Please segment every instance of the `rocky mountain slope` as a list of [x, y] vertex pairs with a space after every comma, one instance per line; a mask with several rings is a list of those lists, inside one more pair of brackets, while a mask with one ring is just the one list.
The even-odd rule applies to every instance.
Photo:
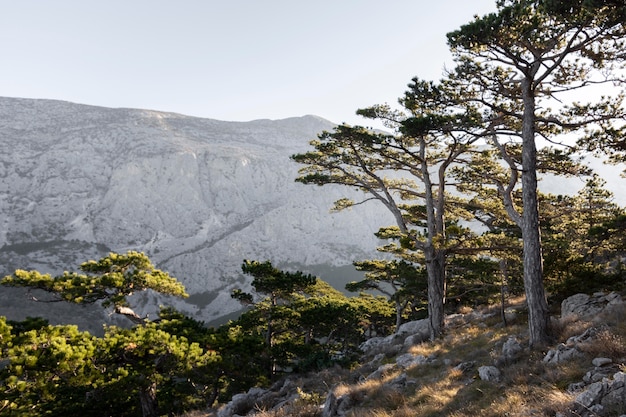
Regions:
[[[208, 322], [235, 313], [240, 306], [228, 296], [233, 285], [245, 286], [248, 280], [239, 272], [243, 259], [270, 260], [279, 267], [302, 269], [325, 274], [324, 278], [340, 287], [348, 280], [351, 261], [375, 256], [376, 239], [373, 234], [379, 226], [392, 223], [382, 208], [373, 205], [360, 207], [358, 211], [328, 214], [333, 201], [347, 193], [345, 189], [318, 188], [295, 183], [298, 166], [288, 158], [294, 153], [304, 151], [320, 131], [332, 129], [333, 123], [311, 116], [272, 121], [227, 122], [145, 110], [103, 108], [48, 100], [0, 98], [0, 275], [8, 274], [19, 268], [54, 273], [75, 269], [80, 263], [112, 251], [143, 250], [159, 268], [169, 272], [183, 282], [192, 297], [184, 301], [168, 300], [187, 313]], [[17, 318], [32, 314], [36, 303], [27, 303], [21, 291], [0, 287], [0, 315]], [[151, 294], [138, 301], [145, 313], [162, 301]], [[43, 308], [56, 319], [55, 306], [48, 304]], [[89, 316], [83, 308], [79, 313], [66, 314]]]
[[541, 350], [528, 348], [527, 309], [522, 299], [512, 300], [506, 310], [508, 326], [504, 325], [497, 308], [484, 307], [446, 316], [447, 334], [435, 341], [426, 341], [428, 333], [426, 320], [404, 323], [394, 335], [369, 339], [361, 345], [363, 356], [350, 370], [337, 367], [303, 375], [293, 374], [283, 377], [267, 388], [253, 387], [248, 392], [236, 394], [228, 403], [219, 405], [210, 410], [194, 412], [184, 415], [190, 417], [230, 417], [245, 416], [268, 417], [337, 417], [370, 416], [400, 417], [413, 416], [480, 416], [491, 417], [512, 416], [605, 417], [626, 415], [626, 375], [624, 363], [626, 359], [626, 327], [623, 320], [626, 309], [622, 294], [599, 292], [592, 295], [576, 294], [562, 301], [559, 316], [552, 317], [553, 343]]

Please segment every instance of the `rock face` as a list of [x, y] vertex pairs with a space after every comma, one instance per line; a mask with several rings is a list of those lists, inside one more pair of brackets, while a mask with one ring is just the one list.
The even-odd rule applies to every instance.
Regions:
[[[313, 116], [274, 121], [226, 122], [144, 110], [99, 108], [56, 101], [0, 98], [0, 274], [8, 274], [19, 268], [55, 273], [76, 268], [79, 263], [113, 251], [124, 252], [131, 249], [145, 252], [159, 268], [169, 272], [184, 283], [191, 297], [184, 302], [177, 302], [176, 307], [203, 320], [210, 321], [236, 311], [239, 307], [228, 295], [234, 285], [246, 287], [248, 281], [239, 272], [243, 259], [271, 260], [278, 267], [303, 269], [324, 265], [329, 269], [350, 265], [353, 260], [375, 257], [377, 241], [373, 234], [381, 226], [392, 223], [382, 208], [370, 203], [350, 212], [329, 215], [332, 202], [348, 193], [344, 187], [320, 188], [294, 183], [299, 166], [288, 159], [292, 154], [309, 150], [308, 143], [322, 131], [332, 129], [333, 123]], [[0, 294], [0, 315], [6, 315], [2, 308], [18, 315], [11, 290], [3, 288]], [[137, 301], [144, 306], [160, 304], [153, 294]], [[327, 280], [350, 281], [344, 277], [322, 276]]]
[[621, 296], [617, 293], [613, 292], [607, 294], [600, 292], [592, 295], [582, 294], [576, 294], [565, 299], [561, 305], [561, 317], [564, 318], [572, 316], [581, 317], [588, 317], [593, 316], [607, 309], [622, 305], [623, 301]]

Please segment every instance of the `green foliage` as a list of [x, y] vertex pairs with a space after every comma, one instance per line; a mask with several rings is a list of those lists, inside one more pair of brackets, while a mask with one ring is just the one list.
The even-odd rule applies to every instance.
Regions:
[[164, 319], [158, 323], [152, 323], [127, 329], [109, 327], [101, 339], [77, 330], [76, 326], [59, 326], [41, 325], [41, 321], [28, 320], [8, 326], [4, 318], [0, 318], [0, 384], [3, 388], [1, 401], [5, 401], [10, 415], [30, 416], [49, 415], [67, 415], [98, 416], [105, 415], [134, 416], [143, 415], [139, 400], [142, 394], [153, 389], [160, 414], [170, 414], [201, 407], [214, 401], [221, 386], [219, 379], [225, 372], [224, 360], [217, 350], [211, 348], [218, 339], [204, 325], [169, 309], [163, 312]]
[[127, 297], [135, 292], [142, 291], [149, 289], [160, 293], [184, 297], [188, 297], [182, 284], [168, 274], [155, 268], [145, 254], [133, 251], [129, 251], [126, 255], [112, 253], [97, 261], [89, 261], [80, 265], [80, 269], [84, 274], [66, 271], [62, 275], [55, 277], [35, 271], [16, 270], [14, 274], [3, 278], [1, 284], [11, 286], [20, 286], [41, 289], [56, 294], [63, 300], [79, 304], [101, 302], [104, 307], [112, 306], [119, 307], [128, 305]]
[[90, 386], [103, 380], [98, 368], [93, 367], [92, 361], [97, 349], [97, 339], [85, 332], [79, 332], [76, 326], [44, 326], [40, 328], [18, 333], [12, 333], [10, 343], [2, 343], [2, 353], [8, 357], [9, 364], [0, 371], [0, 384], [3, 388], [3, 400], [9, 402], [9, 415], [31, 416], [48, 415], [82, 415], [82, 410], [90, 408], [86, 401], [87, 393], [91, 390]]
[[351, 282], [346, 285], [347, 290], [353, 292], [359, 292], [375, 290], [386, 295], [395, 306], [396, 314], [396, 328], [401, 324], [402, 319], [413, 319], [409, 313], [423, 307], [427, 296], [426, 272], [424, 268], [417, 267], [413, 264], [402, 260], [367, 260], [353, 263], [358, 270], [366, 271], [364, 280], [357, 282]]
[[[179, 413], [204, 403], [202, 396], [203, 390], [196, 390], [209, 382], [203, 375], [203, 369], [212, 367], [220, 358], [215, 351], [203, 349], [197, 342], [191, 342], [183, 336], [178, 336], [162, 330], [155, 323], [144, 326], [137, 326], [131, 329], [122, 329], [115, 327], [108, 327], [99, 349], [104, 354], [96, 359], [96, 366], [104, 373], [106, 382], [93, 394], [106, 400], [109, 409], [116, 406], [122, 409], [136, 409], [137, 397], [153, 388], [158, 400], [158, 408], [161, 413]], [[125, 405], [119, 398], [119, 393], [127, 393]]]
[[[7, 365], [0, 368], [0, 386], [4, 387], [3, 406], [16, 415], [156, 415], [160, 413], [178, 413], [207, 402], [209, 387], [214, 387], [220, 356], [216, 350], [205, 348], [209, 334], [202, 324], [183, 316], [171, 309], [166, 309], [162, 320], [157, 323], [147, 323], [141, 319], [143, 325], [125, 329], [108, 327], [103, 338], [97, 338], [86, 332], [79, 332], [75, 326], [49, 326], [45, 320], [30, 318], [23, 322], [7, 324], [4, 320], [0, 321], [0, 358], [7, 358]], [[103, 259], [83, 263], [80, 268], [85, 274], [69, 273], [53, 278], [35, 271], [18, 271], [2, 280], [5, 285], [29, 286], [58, 294], [61, 299], [77, 303], [90, 303], [101, 301], [103, 306], [114, 305], [119, 313], [135, 315], [130, 309], [124, 310], [128, 296], [134, 292], [149, 289], [166, 294], [186, 296], [183, 285], [167, 274], [156, 269], [144, 254], [130, 251], [125, 255], [111, 254]]]
[[309, 274], [305, 274], [299, 271], [295, 272], [288, 272], [282, 271], [272, 266], [270, 261], [261, 262], [244, 260], [242, 267], [243, 272], [253, 277], [252, 285], [258, 293], [262, 294], [269, 295], [273, 301], [279, 298], [289, 298], [293, 293], [305, 291], [309, 287], [315, 284], [317, 278]]
[[[286, 272], [273, 267], [270, 262], [245, 261], [241, 269], [254, 277], [252, 284], [258, 295], [264, 295], [236, 320], [228, 325], [230, 333], [235, 330], [240, 338], [245, 338], [255, 346], [254, 369], [264, 368], [264, 372], [256, 375], [259, 381], [262, 375], [269, 380], [282, 370], [295, 369], [302, 371], [316, 369], [349, 359], [357, 350], [367, 330], [375, 328], [380, 331], [388, 331], [392, 324], [393, 310], [388, 301], [380, 298], [371, 299], [368, 303], [359, 297], [348, 298], [325, 282], [315, 277], [298, 272]], [[234, 290], [233, 297], [246, 302], [255, 299], [253, 295]]]
[[626, 251], [626, 241], [625, 237], [626, 226], [624, 209], [612, 202], [613, 198], [612, 194], [604, 189], [605, 181], [594, 175], [587, 182], [585, 187], [575, 196], [547, 196], [543, 210], [546, 214], [542, 223], [543, 239], [545, 243], [544, 257], [547, 288], [562, 298], [578, 292], [588, 293], [603, 290], [617, 290], [624, 286], [624, 272], [621, 259]]

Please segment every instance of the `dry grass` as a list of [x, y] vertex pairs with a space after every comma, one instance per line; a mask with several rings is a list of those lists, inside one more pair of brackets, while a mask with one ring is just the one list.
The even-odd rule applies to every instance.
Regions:
[[418, 366], [407, 371], [407, 375], [417, 381], [415, 386], [392, 395], [383, 386], [370, 381], [367, 389], [364, 385], [343, 386], [344, 393], [360, 393], [354, 399], [361, 402], [359, 408], [353, 409], [349, 417], [392, 417], [421, 416], [425, 417], [446, 416], [458, 417], [545, 416], [569, 412], [574, 396], [566, 391], [571, 383], [579, 382], [590, 367], [590, 359], [598, 356], [609, 357], [616, 361], [626, 359], [626, 323], [623, 310], [612, 312], [609, 316], [598, 317], [592, 322], [573, 318], [554, 322], [555, 338], [564, 341], [601, 322], [608, 329], [602, 331], [584, 347], [585, 357], [549, 367], [542, 362], [545, 352], [530, 352], [526, 349], [517, 360], [503, 368], [503, 380], [499, 383], [481, 381], [474, 372], [467, 374], [453, 367], [460, 362], [474, 361], [476, 366], [491, 365], [500, 354], [502, 345], [511, 334], [517, 335], [523, 345], [528, 342], [524, 338], [527, 324], [520, 320], [516, 320], [516, 325], [505, 328], [498, 326], [499, 317], [448, 329], [446, 335], [439, 340], [414, 346], [409, 349], [410, 353], [436, 359], [433, 363]]
[[556, 341], [561, 342], [565, 342], [568, 338], [582, 334], [585, 331], [594, 325], [590, 321], [580, 320], [574, 316], [570, 316], [562, 319], [553, 319], [550, 324], [553, 335]]
[[291, 417], [295, 416], [304, 417], [319, 417], [322, 415], [322, 411], [320, 407], [312, 404], [298, 406], [296, 411], [291, 407], [286, 407], [276, 410], [269, 411], [265, 410], [258, 410], [255, 414], [256, 417]]
[[606, 329], [601, 329], [593, 339], [581, 345], [580, 349], [584, 352], [593, 357], [606, 357], [618, 362], [623, 361], [626, 356], [626, 339], [623, 335], [615, 334], [612, 330]]
[[[349, 411], [346, 417], [503, 417], [552, 416], [558, 413], [569, 415], [574, 396], [566, 391], [570, 384], [582, 381], [583, 376], [591, 367], [593, 357], [608, 357], [618, 364], [626, 364], [626, 312], [622, 308], [586, 321], [570, 318], [553, 321], [555, 344], [582, 333], [590, 327], [602, 328], [597, 335], [583, 346], [584, 357], [554, 365], [547, 366], [542, 361], [546, 352], [524, 350], [516, 360], [498, 366], [503, 372], [502, 380], [498, 383], [482, 381], [477, 374], [477, 367], [492, 364], [501, 354], [503, 344], [510, 335], [515, 335], [524, 347], [528, 342], [525, 336], [527, 329], [523, 316], [518, 316], [513, 326], [502, 327], [497, 313], [491, 318], [448, 328], [445, 335], [437, 341], [423, 343], [409, 348], [410, 353], [430, 358], [430, 362], [405, 371], [410, 382], [403, 388], [391, 388], [388, 382], [400, 375], [401, 371], [395, 368], [384, 374], [381, 379], [361, 379], [377, 368], [371, 365], [353, 372], [337, 369], [330, 370], [304, 378], [297, 382], [304, 392], [316, 393], [318, 401], [297, 401], [288, 409], [273, 411], [258, 411], [257, 417], [285, 417], [290, 416], [317, 417], [322, 415], [321, 402], [332, 386], [336, 396], [348, 396], [351, 403], [358, 405]], [[466, 372], [455, 368], [460, 362], [475, 362], [474, 368]], [[384, 362], [393, 363], [397, 352], [389, 351]], [[199, 417], [203, 415], [199, 414], [186, 417]]]

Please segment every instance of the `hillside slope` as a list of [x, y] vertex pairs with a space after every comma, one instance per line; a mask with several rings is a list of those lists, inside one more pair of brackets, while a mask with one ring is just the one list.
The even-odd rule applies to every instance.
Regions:
[[[354, 260], [375, 256], [375, 230], [391, 221], [382, 208], [370, 204], [350, 213], [328, 214], [333, 201], [345, 194], [345, 189], [318, 188], [294, 183], [298, 167], [289, 156], [308, 149], [308, 142], [323, 130], [332, 130], [333, 124], [314, 115], [273, 121], [227, 122], [145, 110], [100, 108], [58, 101], [0, 98], [0, 274], [8, 274], [19, 268], [55, 273], [75, 269], [80, 263], [111, 251], [143, 250], [157, 266], [181, 280], [192, 296], [186, 301], [167, 300], [181, 310], [207, 322], [235, 312], [239, 306], [228, 295], [234, 285], [247, 285], [239, 270], [243, 259], [269, 260], [280, 266], [331, 272], [325, 279], [341, 287], [347, 279], [341, 272]], [[27, 303], [11, 289], [4, 288], [0, 293], [0, 315], [19, 318], [32, 313], [36, 305]], [[152, 295], [138, 301], [146, 312], [161, 302]]]

